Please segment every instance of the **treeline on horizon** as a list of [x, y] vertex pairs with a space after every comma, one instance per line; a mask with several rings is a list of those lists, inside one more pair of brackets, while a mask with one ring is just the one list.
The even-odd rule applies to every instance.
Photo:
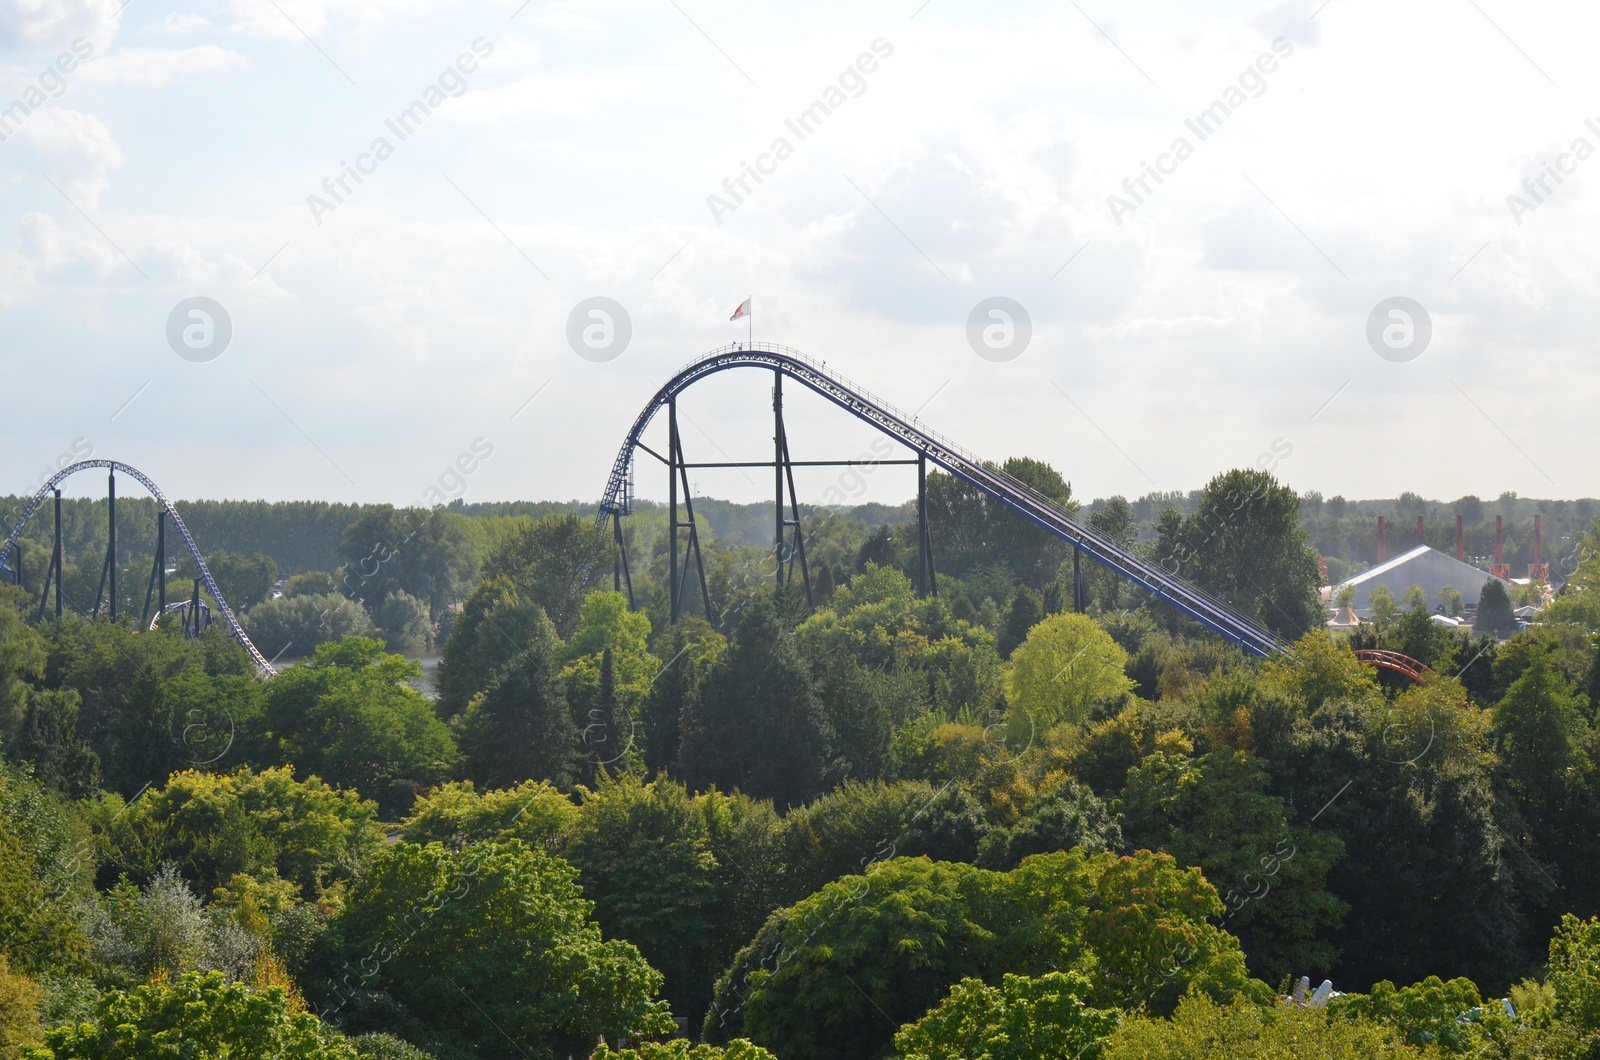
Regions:
[[[1462, 515], [1468, 561], [1486, 564], [1493, 555], [1495, 516], [1503, 518], [1505, 560], [1519, 577], [1534, 557], [1534, 515], [1542, 516], [1543, 559], [1551, 565], [1551, 581], [1562, 582], [1574, 566], [1573, 544], [1600, 511], [1600, 501], [1523, 498], [1507, 491], [1491, 501], [1468, 495], [1453, 501], [1429, 500], [1409, 491], [1393, 499], [1349, 500], [1312, 491], [1300, 496], [1300, 519], [1335, 583], [1377, 563], [1377, 517], [1388, 520], [1387, 553], [1390, 559], [1415, 545], [1415, 519], [1423, 516], [1427, 544], [1454, 555], [1456, 515]], [[173, 502], [204, 552], [269, 556], [283, 577], [310, 570], [334, 571], [342, 561], [340, 548], [345, 530], [367, 512], [392, 506], [304, 501], [189, 500]], [[770, 503], [740, 504], [709, 497], [693, 500], [706, 538], [730, 544], [770, 545], [773, 532]], [[1128, 507], [1138, 542], [1155, 541], [1164, 510], [1192, 516], [1204, 491], [1151, 492], [1136, 499], [1097, 498], [1082, 505], [1083, 515]], [[63, 498], [63, 539], [69, 557], [103, 556], [107, 541], [106, 502], [103, 498]], [[594, 516], [596, 504], [582, 501], [455, 502], [440, 510], [476, 518], [537, 518], [560, 513]], [[155, 545], [155, 503], [135, 488], [119, 499], [119, 552], [149, 556]], [[826, 506], [801, 503], [802, 519], [827, 513], [858, 521], [868, 529], [915, 519], [915, 499], [898, 504], [869, 503]], [[47, 503], [24, 530], [25, 564], [48, 562], [54, 516]], [[31, 497], [0, 496], [4, 525], [9, 531]], [[659, 512], [666, 507], [662, 502], [635, 500], [638, 512]], [[942, 535], [937, 510], [932, 515], [936, 549]]]
[[[709, 610], [691, 574], [683, 620], [670, 624], [666, 515], [644, 507], [626, 526], [636, 608], [613, 590], [614, 544], [587, 514], [360, 511], [341, 532], [333, 566], [296, 572], [275, 600], [270, 555], [219, 554], [216, 565], [258, 645], [305, 659], [263, 681], [225, 633], [37, 614], [37, 586], [0, 588], [0, 1060], [156, 1055], [175, 1035], [199, 1053], [342, 1060], [556, 1059], [624, 1048], [629, 1060], [969, 1060], [1356, 1057], [1600, 1060], [1600, 519], [1575, 536], [1573, 573], [1531, 629], [1470, 632], [1435, 624], [1424, 599], [1339, 637], [1327, 632], [1306, 499], [1258, 470], [1219, 474], [1185, 511], [1165, 503], [1148, 534], [1131, 502], [1079, 505], [1068, 482], [1045, 463], [1018, 457], [1002, 469], [1290, 640], [1284, 656], [1257, 661], [1107, 571], [1085, 566], [1083, 611], [1074, 608], [1071, 548], [947, 475], [931, 475], [938, 595], [915, 592], [915, 524], [814, 511], [804, 536], [813, 590], [777, 585], [771, 546], [709, 535], [703, 546]], [[1431, 670], [1419, 684], [1360, 664], [1361, 647], [1404, 653]], [[1348, 992], [1318, 1008], [1285, 1000], [1301, 975]], [[404, 655], [440, 653], [435, 681]]]

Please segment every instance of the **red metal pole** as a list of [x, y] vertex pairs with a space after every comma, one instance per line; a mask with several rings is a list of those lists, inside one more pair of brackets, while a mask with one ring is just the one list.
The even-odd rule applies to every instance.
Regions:
[[1386, 559], [1385, 534], [1385, 517], [1381, 515], [1378, 518], [1378, 563], [1382, 564]]
[[1503, 565], [1503, 520], [1502, 516], [1496, 515], [1496, 524], [1495, 563], [1498, 565]]
[[1456, 559], [1464, 562], [1463, 517], [1464, 516], [1458, 514], [1456, 518]]
[[1534, 521], [1534, 563], [1539, 565], [1542, 561], [1542, 527], [1541, 523], [1542, 517], [1536, 513]]

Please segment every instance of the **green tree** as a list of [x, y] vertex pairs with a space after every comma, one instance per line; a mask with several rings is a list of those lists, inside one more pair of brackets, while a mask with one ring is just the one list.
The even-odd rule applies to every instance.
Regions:
[[454, 853], [435, 843], [422, 848], [404, 843], [384, 851], [351, 889], [346, 907], [333, 921], [334, 980], [329, 1004], [353, 1030], [381, 1020], [412, 1041], [427, 1037], [494, 1058], [548, 1060], [588, 1051], [600, 1036], [650, 1037], [673, 1029], [663, 1004], [651, 1001], [662, 980], [629, 942], [602, 940], [601, 929], [590, 920], [592, 906], [579, 889], [576, 870], [563, 861], [513, 841], [474, 844]]
[[1092, 986], [1081, 974], [1052, 972], [1035, 979], [1005, 973], [998, 988], [976, 978], [963, 979], [938, 1006], [916, 1022], [902, 1028], [893, 1039], [899, 1056], [907, 1060], [1038, 1060], [1049, 1057], [1095, 1060], [1100, 1056], [1104, 1039], [1116, 1028], [1121, 1014], [1115, 1009], [1094, 1009], [1085, 1002]]
[[1242, 752], [1219, 751], [1191, 760], [1158, 753], [1149, 757], [1129, 777], [1118, 805], [1130, 843], [1171, 853], [1181, 865], [1199, 866], [1221, 893], [1227, 908], [1224, 923], [1238, 937], [1256, 975], [1273, 982], [1304, 971], [1331, 972], [1339, 954], [1325, 937], [1339, 926], [1348, 907], [1327, 889], [1330, 871], [1343, 855], [1343, 843], [1332, 835], [1290, 826], [1282, 798], [1268, 794], [1269, 779], [1263, 763]]
[[1557, 1018], [1585, 1032], [1600, 1032], [1600, 916], [1582, 920], [1570, 914], [1565, 914], [1549, 945], [1549, 967], [1548, 982], [1555, 992], [1554, 1012]]
[[280, 985], [257, 990], [240, 982], [227, 982], [220, 972], [186, 974], [174, 982], [155, 981], [107, 996], [98, 1004], [94, 1021], [48, 1031], [44, 1046], [29, 1054], [30, 1060], [150, 1060], [178, 1055], [200, 1057], [249, 1057], [253, 1060], [358, 1060], [358, 1054], [348, 1043], [324, 1030], [316, 1017], [296, 1007]]
[[319, 645], [335, 642], [346, 636], [377, 637], [380, 633], [371, 618], [356, 602], [336, 593], [322, 595], [287, 595], [261, 603], [240, 614], [241, 622], [253, 641], [271, 658], [283, 657], [292, 658], [310, 657]]
[[1302, 1060], [1313, 1055], [1320, 1060], [1422, 1060], [1425, 1054], [1402, 1043], [1393, 1029], [1335, 1018], [1324, 1011], [1291, 1009], [1268, 1009], [1240, 1000], [1223, 1006], [1203, 995], [1184, 997], [1171, 1020], [1134, 1016], [1124, 1021], [1107, 1043], [1101, 1060], [1147, 1060], [1156, 1056], [1168, 1060], [1219, 1060], [1242, 1056], [1253, 1060]]
[[1368, 606], [1373, 618], [1381, 630], [1388, 625], [1399, 611], [1399, 607], [1388, 587], [1380, 583], [1370, 590], [1368, 598]]
[[[270, 556], [259, 553], [251, 557], [219, 551], [207, 557], [207, 567], [231, 608], [238, 612], [270, 599], [278, 579], [278, 566]], [[179, 577], [194, 577], [196, 572], [192, 570], [185, 576], [180, 568]]]
[[579, 814], [570, 798], [546, 782], [529, 780], [511, 787], [477, 793], [471, 781], [445, 783], [419, 798], [402, 826], [402, 839], [420, 845], [438, 841], [452, 848], [484, 840], [519, 839], [531, 847], [557, 853], [564, 848], [567, 835]]
[[[1118, 495], [1112, 497], [1090, 517], [1090, 523], [1099, 533], [1127, 549], [1132, 549], [1138, 537], [1138, 520], [1135, 511], [1125, 498]], [[1090, 569], [1084, 573], [1086, 591], [1098, 604], [1102, 612], [1117, 610], [1122, 604], [1122, 580], [1117, 574], [1097, 564], [1090, 564]]]
[[641, 728], [644, 739], [644, 763], [648, 772], [654, 774], [665, 771], [680, 774], [681, 719], [700, 710], [699, 702], [705, 673], [714, 667], [728, 643], [702, 619], [691, 617], [662, 631], [657, 644], [658, 657], [666, 661], [651, 684], [643, 710]]
[[1412, 584], [1405, 589], [1402, 594], [1402, 603], [1409, 610], [1421, 610], [1426, 611], [1428, 604], [1428, 596], [1425, 588], [1418, 584]]
[[832, 758], [835, 738], [813, 688], [811, 675], [793, 634], [783, 626], [771, 600], [759, 597], [746, 611], [729, 648], [705, 684], [696, 711], [683, 719], [681, 758], [685, 779], [697, 790], [715, 786], [769, 799], [784, 808], [808, 800], [820, 791]]
[[0, 951], [0, 1060], [18, 1060], [24, 1048], [38, 1041], [40, 1037], [39, 1008], [45, 994], [37, 984], [25, 976], [12, 972], [5, 954]]
[[92, 891], [93, 848], [56, 795], [12, 766], [0, 764], [0, 949], [8, 952], [15, 969], [30, 976], [48, 972], [71, 972], [80, 968], [87, 949], [83, 920], [83, 902]]
[[484, 564], [485, 578], [508, 577], [535, 603], [542, 607], [562, 637], [568, 636], [577, 625], [582, 601], [589, 592], [610, 582], [614, 569], [614, 544], [589, 520], [573, 515], [551, 515], [506, 534], [495, 541]]
[[1023, 643], [1013, 652], [1007, 680], [1011, 736], [1025, 747], [1030, 733], [1042, 734], [1062, 722], [1082, 724], [1097, 705], [1117, 706], [1134, 686], [1125, 673], [1128, 653], [1086, 615], [1065, 613], [1051, 616], [1035, 626]]
[[531, 601], [508, 577], [486, 579], [468, 597], [444, 647], [437, 677], [439, 714], [446, 719], [461, 716], [474, 696], [487, 689], [509, 660], [531, 646], [538, 645], [547, 656], [561, 650], [555, 629], [540, 607]]
[[1005, 870], [1016, 867], [1025, 857], [1080, 847], [1090, 854], [1124, 848], [1123, 835], [1116, 812], [1087, 788], [1070, 779], [1033, 800], [1024, 816], [1008, 827], [995, 828], [985, 836], [979, 847], [977, 863], [986, 867]]
[[1003, 657], [1009, 657], [1017, 646], [1024, 642], [1030, 630], [1044, 618], [1043, 602], [1039, 594], [1024, 587], [1019, 589], [1014, 596], [1004, 624], [997, 636], [997, 649]]
[[628, 939], [664, 977], [663, 993], [678, 1013], [700, 1015], [709, 1003], [717, 968], [715, 946], [718, 891], [717, 866], [707, 822], [683, 787], [665, 778], [647, 784], [630, 775], [610, 783], [603, 772], [598, 790], [585, 792], [564, 856], [577, 868], [584, 893], [595, 902], [595, 918], [608, 936]]
[[432, 631], [427, 608], [421, 600], [402, 591], [390, 593], [375, 609], [373, 616], [388, 649], [397, 654], [420, 654], [432, 644]]
[[1420, 1047], [1433, 1045], [1445, 1054], [1463, 1054], [1482, 1046], [1480, 1028], [1473, 1024], [1458, 1021], [1459, 1016], [1483, 1005], [1476, 984], [1464, 977], [1442, 982], [1437, 976], [1429, 976], [1425, 980], [1402, 989], [1387, 980], [1375, 984], [1369, 994], [1352, 994], [1330, 1004], [1330, 1012], [1352, 1020], [1394, 1028], [1403, 1042]]
[[1213, 478], [1202, 492], [1195, 514], [1184, 519], [1175, 546], [1179, 573], [1189, 576], [1201, 586], [1281, 635], [1296, 638], [1323, 626], [1320, 596], [1320, 569], [1307, 532], [1299, 526], [1299, 498], [1293, 490], [1263, 471], [1236, 469]]
[[1481, 592], [1476, 616], [1473, 623], [1475, 631], [1499, 634], [1506, 634], [1516, 629], [1516, 620], [1512, 610], [1510, 599], [1501, 580], [1491, 578], [1485, 582]]
[[485, 788], [505, 788], [527, 780], [544, 780], [564, 789], [576, 782], [581, 760], [580, 736], [556, 673], [552, 636], [534, 639], [502, 666], [487, 689], [472, 699], [462, 720], [461, 737], [465, 773]]
[[421, 677], [420, 664], [384, 652], [379, 641], [351, 636], [337, 643], [320, 645], [310, 663], [284, 670], [267, 683], [262, 720], [264, 727], [257, 741], [270, 764], [292, 763], [305, 773], [315, 774], [337, 787], [351, 788], [378, 802], [382, 812], [395, 813], [409, 805], [409, 782], [427, 783], [444, 779], [455, 767], [458, 752], [451, 732], [435, 715], [428, 699], [410, 685]]
[[742, 1039], [731, 1042], [727, 1046], [691, 1045], [685, 1038], [662, 1043], [643, 1043], [637, 1049], [627, 1048], [615, 1053], [602, 1043], [593, 1055], [592, 1060], [778, 1060], [773, 1054]]
[[1461, 592], [1452, 585], [1445, 585], [1438, 592], [1436, 598], [1438, 604], [1444, 608], [1445, 613], [1451, 616], [1460, 616], [1464, 611], [1464, 600]]
[[1214, 890], [1196, 870], [1179, 870], [1170, 857], [1142, 852], [1128, 859], [1075, 851], [1031, 857], [1010, 873], [997, 873], [962, 864], [903, 857], [875, 865], [869, 873], [834, 881], [793, 906], [775, 913], [719, 980], [702, 1036], [712, 1042], [743, 1033], [758, 1044], [780, 1046], [791, 1060], [873, 1058], [888, 1048], [892, 1024], [917, 1020], [964, 977], [995, 981], [1005, 972], [1036, 976], [1054, 970], [1078, 971], [1093, 981], [1095, 1007], [1145, 1006], [1164, 1013], [1191, 987], [1227, 999], [1239, 994], [1265, 999], [1271, 989], [1248, 978], [1236, 940], [1206, 921], [1223, 910]]
[[807, 805], [794, 807], [783, 818], [778, 837], [784, 866], [778, 884], [786, 903], [801, 899], [834, 880], [867, 871], [872, 865], [897, 857], [927, 857], [950, 862], [972, 862], [989, 827], [982, 807], [958, 785], [938, 786], [927, 781], [871, 782], [848, 781]]
[[163, 864], [174, 864], [207, 895], [239, 874], [261, 877], [273, 874], [293, 884], [307, 900], [317, 897], [328, 884], [351, 879], [382, 842], [376, 805], [351, 790], [340, 790], [313, 776], [298, 782], [289, 766], [255, 772], [245, 767], [232, 774], [207, 774], [191, 770], [173, 775], [165, 786], [150, 790], [130, 805], [115, 795], [107, 795], [89, 808], [86, 815], [111, 867], [140, 881], [151, 879]]

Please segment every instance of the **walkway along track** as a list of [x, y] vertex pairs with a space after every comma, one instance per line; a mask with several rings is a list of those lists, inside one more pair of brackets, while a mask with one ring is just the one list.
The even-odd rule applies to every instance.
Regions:
[[738, 368], [759, 368], [777, 372], [792, 379], [887, 434], [993, 500], [1083, 552], [1096, 561], [1249, 652], [1263, 658], [1286, 650], [1282, 639], [1226, 603], [1073, 518], [1056, 503], [1009, 475], [984, 463], [916, 420], [794, 349], [772, 344], [734, 344], [717, 350], [683, 368], [662, 387], [637, 418], [618, 455], [599, 506], [598, 528], [626, 513], [629, 470], [642, 434], [657, 413], [693, 384], [716, 373]]

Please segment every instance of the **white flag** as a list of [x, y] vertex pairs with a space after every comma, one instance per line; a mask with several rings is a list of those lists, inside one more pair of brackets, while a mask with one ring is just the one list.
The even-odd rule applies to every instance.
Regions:
[[729, 319], [730, 321], [739, 319], [750, 315], [751, 299], [747, 297], [737, 308]]

